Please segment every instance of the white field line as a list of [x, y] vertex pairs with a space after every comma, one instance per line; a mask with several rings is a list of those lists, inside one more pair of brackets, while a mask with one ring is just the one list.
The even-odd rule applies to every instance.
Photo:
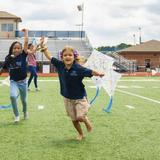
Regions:
[[153, 82], [160, 81], [160, 79], [141, 79], [129, 80], [125, 80], [122, 79], [118, 81], [124, 81], [137, 82], [152, 82], [155, 81]]
[[[142, 79], [140, 80], [117, 80], [120, 81], [126, 81], [130, 82], [128, 81], [133, 82], [139, 82], [137, 81], [142, 82], [144, 81], [145, 82], [153, 82], [151, 81], [157, 82], [155, 81], [160, 82], [160, 79], [155, 79], [157, 80], [153, 79]], [[53, 81], [58, 82], [59, 80], [58, 79], [56, 80], [52, 79], [48, 80], [49, 79], [45, 79], [41, 80], [37, 80], [39, 81], [43, 81], [41, 82], [46, 81], [51, 81], [52, 82]], [[83, 81], [87, 82], [91, 82], [93, 80], [87, 79]], [[1, 83], [3, 80], [0, 80]]]
[[[121, 79], [117, 81], [125, 81], [136, 82], [140, 81], [138, 82], [144, 82], [142, 81], [147, 82], [153, 82], [151, 81], [157, 82], [155, 81], [160, 82], [160, 79], [141, 79], [137, 80], [139, 79], [135, 80], [124, 80]], [[41, 81], [60, 81], [58, 79], [56, 80], [52, 79], [54, 80], [50, 79], [52, 80], [43, 79], [45, 80], [38, 80]], [[89, 79], [84, 79], [85, 82], [90, 82], [93, 80]]]
[[136, 89], [144, 88], [144, 87], [136, 85], [126, 86], [117, 85], [117, 88], [138, 88]]
[[[125, 88], [126, 89], [131, 88], [142, 89], [146, 87], [138, 86], [123, 86], [117, 85], [118, 90], [119, 89], [124, 89]], [[94, 85], [90, 86], [87, 87], [91, 88], [98, 88]], [[154, 87], [150, 87], [150, 88], [159, 89], [160, 87], [152, 86]]]
[[37, 80], [40, 82], [59, 82], [58, 78], [57, 80], [49, 80], [45, 79], [47, 80], [43, 79], [45, 80]]
[[[55, 79], [46, 80], [48, 79], [41, 79], [43, 80], [39, 80], [37, 81], [44, 82], [59, 82], [59, 79], [53, 80]], [[86, 82], [91, 82], [93, 80], [83, 80]]]
[[146, 97], [136, 94], [129, 92], [118, 89], [116, 89], [116, 91], [130, 95], [143, 99], [153, 102], [160, 104], [160, 101], [156, 100]]
[[135, 107], [130, 105], [125, 105], [127, 108], [131, 109], [135, 109]]

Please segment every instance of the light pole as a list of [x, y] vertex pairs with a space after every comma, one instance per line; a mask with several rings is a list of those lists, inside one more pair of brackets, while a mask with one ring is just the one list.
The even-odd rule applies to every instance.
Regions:
[[84, 22], [83, 24], [84, 11], [84, 3], [82, 3], [82, 4], [77, 6], [79, 12], [80, 10], [82, 12], [81, 25], [81, 39], [83, 35], [83, 28]]
[[133, 34], [133, 44], [136, 45], [135, 34]]
[[79, 34], [78, 36], [80, 39], [81, 35], [81, 27], [80, 29], [81, 25], [82, 24], [76, 24], [76, 26], [80, 27], [78, 28]]
[[139, 44], [143, 43], [141, 41], [141, 27], [137, 28], [139, 29]]

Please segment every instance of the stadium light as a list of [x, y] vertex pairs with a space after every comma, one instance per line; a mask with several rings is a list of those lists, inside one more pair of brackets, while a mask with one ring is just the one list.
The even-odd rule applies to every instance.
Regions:
[[139, 44], [143, 43], [142, 42], [141, 35], [141, 27], [137, 28], [139, 29]]
[[134, 35], [133, 33], [133, 45], [136, 45], [135, 33]]
[[83, 6], [82, 5], [78, 5], [77, 7], [79, 11], [82, 11], [83, 10]]
[[82, 5], [77, 5], [77, 7], [78, 11], [82, 12], [82, 16], [81, 25], [81, 39], [82, 37], [83, 32], [82, 34], [83, 31], [83, 27], [84, 23], [83, 22], [84, 8], [84, 3], [80, 4]]

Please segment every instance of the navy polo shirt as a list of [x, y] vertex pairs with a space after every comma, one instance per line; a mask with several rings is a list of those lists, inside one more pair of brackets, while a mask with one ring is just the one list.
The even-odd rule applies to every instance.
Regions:
[[72, 67], [68, 70], [65, 66], [63, 62], [53, 57], [51, 60], [51, 62], [57, 69], [59, 77], [60, 83], [60, 89], [61, 95], [67, 98], [72, 99], [82, 99], [85, 95], [86, 97], [86, 93], [84, 84], [82, 82], [83, 78], [86, 77], [92, 77], [92, 70], [86, 68], [76, 63], [73, 63]]
[[11, 55], [6, 56], [5, 61], [3, 67], [5, 69], [9, 69], [10, 80], [18, 81], [23, 80], [27, 77], [27, 64], [26, 59], [27, 55], [24, 51], [23, 49], [23, 52], [19, 55], [15, 57], [11, 57]]

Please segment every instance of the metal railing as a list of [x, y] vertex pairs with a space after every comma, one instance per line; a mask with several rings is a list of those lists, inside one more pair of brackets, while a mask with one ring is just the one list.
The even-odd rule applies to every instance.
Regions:
[[126, 71], [133, 72], [137, 71], [137, 61], [135, 60], [129, 60], [120, 55], [116, 52], [112, 52], [107, 55], [109, 55], [115, 59], [115, 63], [113, 64], [116, 66], [117, 70], [122, 71]]
[[[85, 31], [38, 31], [30, 30], [32, 31], [28, 31], [28, 36], [31, 37], [40, 37], [45, 36], [45, 37], [57, 39], [58, 38], [85, 38], [86, 34]], [[15, 37], [24, 37], [24, 33], [21, 31], [17, 31], [19, 30], [15, 31]]]

